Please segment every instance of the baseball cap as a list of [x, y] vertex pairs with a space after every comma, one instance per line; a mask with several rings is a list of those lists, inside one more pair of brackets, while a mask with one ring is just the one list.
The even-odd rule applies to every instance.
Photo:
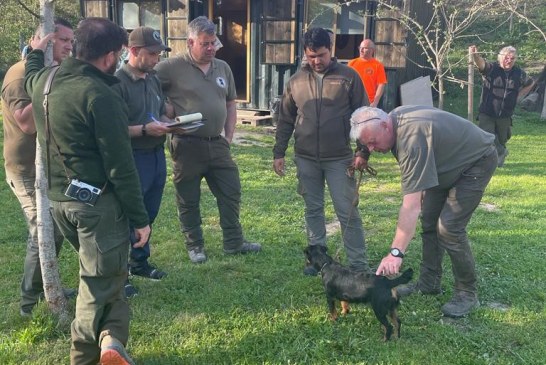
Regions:
[[143, 26], [136, 28], [130, 33], [129, 37], [128, 46], [131, 47], [143, 47], [152, 52], [166, 51], [170, 52], [171, 48], [168, 47], [163, 44], [159, 31], [155, 30], [152, 28]]

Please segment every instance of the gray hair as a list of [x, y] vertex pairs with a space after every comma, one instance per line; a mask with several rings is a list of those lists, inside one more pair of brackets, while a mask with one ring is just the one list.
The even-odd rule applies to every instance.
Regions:
[[503, 58], [506, 54], [514, 54], [515, 59], [517, 56], [517, 52], [515, 47], [511, 46], [505, 46], [507, 47], [503, 47], [499, 52], [498, 57], [498, 62], [501, 63]]
[[390, 118], [387, 113], [381, 109], [367, 106], [364, 106], [357, 109], [352, 113], [350, 120], [351, 126], [350, 138], [354, 140], [358, 140], [364, 125], [369, 122], [379, 122], [386, 121]]
[[188, 38], [196, 39], [200, 33], [205, 33], [209, 35], [216, 35], [216, 25], [210, 20], [204, 16], [199, 16], [191, 21], [188, 25]]

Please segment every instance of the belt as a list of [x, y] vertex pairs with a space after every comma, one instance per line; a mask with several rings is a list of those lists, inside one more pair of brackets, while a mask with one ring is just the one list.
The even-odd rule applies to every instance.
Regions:
[[177, 138], [182, 139], [188, 138], [189, 139], [196, 139], [206, 141], [215, 141], [220, 139], [221, 137], [220, 135], [211, 137], [205, 137], [187, 134], [177, 134], [173, 135]]

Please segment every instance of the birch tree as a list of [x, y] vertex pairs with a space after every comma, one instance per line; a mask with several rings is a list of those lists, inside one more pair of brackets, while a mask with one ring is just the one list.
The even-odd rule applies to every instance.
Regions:
[[[42, 161], [42, 150], [40, 144], [36, 142], [36, 180], [35, 184], [36, 192], [37, 219], [39, 254], [45, 296], [49, 309], [58, 316], [61, 323], [69, 323], [69, 316], [67, 306], [67, 301], [63, 293], [59, 273], [54, 240], [54, 234], [53, 221], [50, 212], [50, 205], [47, 195], [47, 182]], [[42, 36], [54, 32], [54, 0], [40, 0], [40, 13]], [[45, 53], [45, 61], [46, 65], [51, 65], [53, 61], [52, 48], [50, 44]]]

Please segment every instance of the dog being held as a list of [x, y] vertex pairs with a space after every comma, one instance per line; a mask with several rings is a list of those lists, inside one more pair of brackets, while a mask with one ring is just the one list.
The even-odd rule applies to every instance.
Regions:
[[[355, 272], [334, 261], [326, 252], [326, 246], [313, 245], [303, 249], [309, 264], [313, 266], [321, 274], [326, 296], [331, 320], [337, 320], [337, 314], [335, 300], [340, 300], [342, 309], [341, 313], [346, 315], [349, 311], [349, 303], [370, 303], [375, 314], [383, 327], [385, 341], [389, 340], [393, 332], [393, 325], [397, 337], [400, 337], [400, 329], [401, 321], [396, 313], [399, 301], [395, 287], [402, 284], [406, 284], [412, 279], [413, 271], [410, 267], [398, 277], [393, 279], [368, 273]], [[388, 322], [390, 317], [392, 324]]]

